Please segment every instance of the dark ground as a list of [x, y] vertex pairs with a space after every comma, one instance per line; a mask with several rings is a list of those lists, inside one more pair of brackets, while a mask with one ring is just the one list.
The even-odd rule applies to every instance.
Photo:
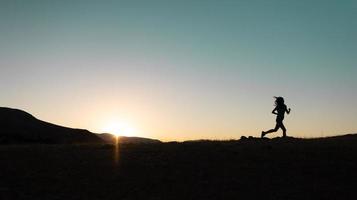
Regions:
[[292, 139], [250, 139], [238, 141], [205, 141], [178, 143], [146, 144], [124, 144], [120, 146], [119, 164], [114, 163], [114, 147], [110, 145], [40, 145], [0, 146], [0, 200], [25, 199], [63, 199], [67, 200], [78, 199], [90, 200], [95, 199], [128, 199], [163, 200], [178, 199], [182, 200], [199, 199], [260, 199], [264, 200], [277, 199], [287, 200], [292, 199], [357, 199], [357, 136], [336, 137], [338, 138], [308, 140]]

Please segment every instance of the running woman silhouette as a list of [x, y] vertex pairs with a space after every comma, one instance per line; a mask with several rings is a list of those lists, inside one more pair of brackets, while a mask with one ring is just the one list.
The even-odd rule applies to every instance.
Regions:
[[286, 137], [286, 129], [283, 123], [285, 112], [288, 114], [290, 113], [291, 109], [287, 109], [287, 107], [284, 102], [284, 98], [282, 97], [273, 97], [276, 99], [275, 102], [275, 107], [273, 111], [271, 112], [276, 115], [277, 115], [275, 128], [267, 131], [262, 131], [261, 136], [262, 138], [267, 134], [275, 132], [277, 132], [280, 127], [283, 131], [283, 137]]

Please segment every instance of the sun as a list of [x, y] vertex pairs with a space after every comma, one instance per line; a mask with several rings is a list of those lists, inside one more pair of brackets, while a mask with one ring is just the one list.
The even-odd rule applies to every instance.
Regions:
[[127, 122], [111, 121], [112, 122], [108, 122], [103, 128], [103, 130], [104, 132], [112, 134], [116, 136], [135, 136], [136, 130], [128, 123]]

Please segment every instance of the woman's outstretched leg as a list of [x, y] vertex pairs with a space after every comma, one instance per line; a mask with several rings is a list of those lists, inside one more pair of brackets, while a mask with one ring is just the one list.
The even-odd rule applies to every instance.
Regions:
[[267, 134], [275, 132], [277, 132], [279, 128], [279, 124], [277, 123], [274, 129], [273, 129], [266, 131], [262, 131], [261, 136], [262, 138]]

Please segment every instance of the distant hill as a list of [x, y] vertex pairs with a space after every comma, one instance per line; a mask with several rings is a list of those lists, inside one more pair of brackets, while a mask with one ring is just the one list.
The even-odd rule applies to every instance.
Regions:
[[60, 126], [39, 120], [30, 114], [22, 110], [0, 107], [0, 144], [7, 144], [30, 143], [60, 144], [87, 143], [101, 143], [104, 141], [95, 134], [83, 129], [74, 129]]
[[[159, 140], [146, 138], [138, 137], [132, 137], [120, 136], [118, 142], [124, 144], [132, 143], [139, 144], [152, 144], [161, 143], [161, 141]], [[101, 138], [106, 142], [109, 143], [115, 143], [116, 139], [114, 135], [108, 133], [105, 133], [101, 134], [96, 134]]]

